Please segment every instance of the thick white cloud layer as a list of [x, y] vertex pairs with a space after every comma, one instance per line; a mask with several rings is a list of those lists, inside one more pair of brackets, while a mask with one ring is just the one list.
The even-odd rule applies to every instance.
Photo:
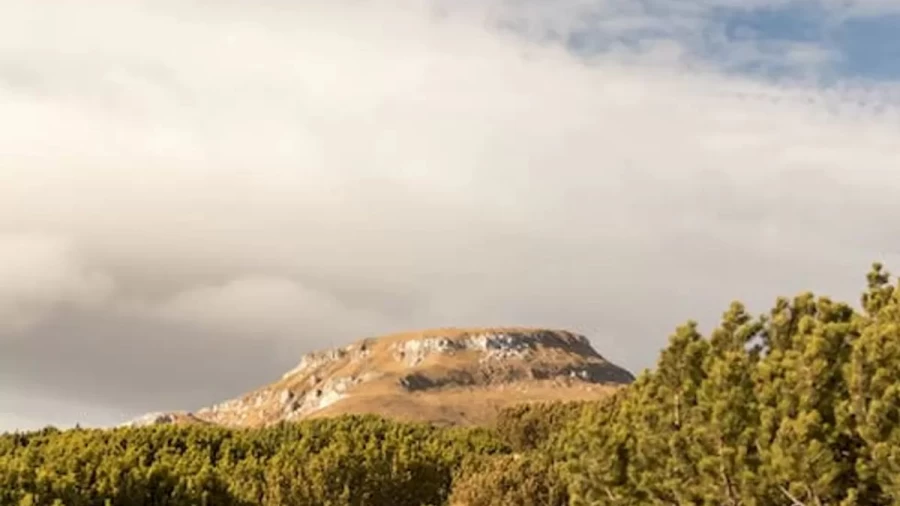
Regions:
[[[548, 17], [541, 4], [410, 3], [384, 1], [307, 3], [161, 2], [39, 3], [15, 0], [0, 4], [0, 345], [0, 378], [22, 396], [64, 397], [127, 412], [196, 407], [277, 377], [305, 351], [387, 331], [447, 325], [516, 324], [568, 327], [591, 335], [600, 352], [632, 369], [650, 366], [671, 327], [691, 317], [710, 322], [733, 298], [745, 299], [761, 312], [774, 296], [809, 288], [854, 298], [870, 260], [897, 260], [900, 186], [900, 93], [886, 86], [847, 84], [824, 90], [799, 84], [764, 84], [716, 74], [703, 65], [686, 64], [678, 43], [658, 44], [646, 52], [612, 52], [586, 63], [548, 43], [493, 28], [503, 19], [570, 23]], [[0, 427], [22, 425], [6, 414], [14, 409], [0, 396]], [[653, 19], [619, 10], [618, 23], [649, 23]]]

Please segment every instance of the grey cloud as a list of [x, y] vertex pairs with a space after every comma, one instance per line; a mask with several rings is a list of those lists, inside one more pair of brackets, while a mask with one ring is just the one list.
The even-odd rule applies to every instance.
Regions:
[[81, 265], [67, 244], [52, 237], [31, 236], [9, 237], [0, 236], [0, 329], [14, 331], [29, 327], [60, 306], [73, 304], [77, 307], [102, 307], [114, 288], [110, 278], [98, 272], [93, 272]]
[[[193, 409], [212, 396], [230, 396], [248, 389], [248, 384], [261, 384], [278, 378], [283, 368], [293, 366], [294, 358], [283, 354], [284, 348], [276, 341], [251, 334], [243, 339], [223, 337], [220, 333], [203, 332], [199, 329], [171, 325], [164, 322], [104, 314], [86, 314], [60, 312], [25, 333], [26, 338], [7, 343], [0, 361], [4, 384], [16, 386], [18, 392], [35, 398], [68, 399], [71, 404], [80, 404], [117, 411], [124, 417], [153, 409]], [[321, 336], [322, 343], [326, 344], [331, 336]]]
[[[0, 5], [0, 46], [41, 86], [31, 94], [18, 85], [0, 88], [0, 256], [0, 273], [20, 282], [0, 286], [0, 313], [29, 324], [0, 328], [0, 377], [20, 395], [72, 399], [116, 413], [199, 407], [276, 378], [304, 352], [390, 331], [449, 325], [542, 325], [571, 328], [592, 336], [599, 352], [634, 370], [651, 365], [673, 326], [691, 317], [710, 323], [732, 298], [742, 298], [761, 311], [777, 295], [811, 288], [854, 299], [870, 260], [897, 260], [898, 243], [886, 230], [896, 229], [898, 103], [890, 89], [852, 85], [827, 91], [797, 85], [774, 86], [692, 71], [663, 56], [612, 55], [586, 63], [551, 45], [535, 44], [483, 27], [492, 14], [471, 3], [440, 17], [422, 4], [332, 2], [298, 7], [276, 2], [264, 7], [237, 2], [179, 4], [122, 2], [60, 7], [57, 15], [23, 0]], [[42, 237], [33, 251], [21, 245], [22, 237]]]

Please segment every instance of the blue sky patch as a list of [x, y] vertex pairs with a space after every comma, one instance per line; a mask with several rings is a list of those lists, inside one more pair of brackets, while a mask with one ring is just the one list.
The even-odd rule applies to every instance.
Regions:
[[852, 19], [839, 26], [832, 35], [834, 45], [841, 49], [844, 58], [838, 65], [841, 72], [851, 75], [879, 79], [900, 80], [900, 13], [892, 15]]
[[734, 72], [772, 78], [801, 76], [826, 81], [844, 78], [883, 81], [900, 81], [900, 10], [860, 13], [826, 9], [822, 2], [798, 2], [754, 8], [702, 7], [711, 3], [674, 3], [670, 0], [645, 0], [633, 3], [582, 5], [578, 23], [564, 31], [552, 29], [544, 33], [550, 38], [564, 41], [573, 52], [586, 56], [623, 48], [639, 52], [659, 42], [677, 42], [689, 58], [701, 60], [726, 72]]

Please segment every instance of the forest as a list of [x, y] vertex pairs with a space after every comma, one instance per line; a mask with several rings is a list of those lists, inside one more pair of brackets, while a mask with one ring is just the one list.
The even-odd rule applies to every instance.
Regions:
[[107, 506], [411, 506], [711, 505], [749, 506], [900, 505], [900, 287], [879, 263], [869, 271], [860, 301], [847, 303], [808, 293], [777, 299], [766, 315], [751, 315], [739, 301], [731, 304], [715, 327], [704, 335], [692, 320], [674, 330], [654, 369], [642, 373], [634, 383], [599, 402], [522, 405], [503, 411], [491, 427], [441, 427], [392, 421], [372, 416], [346, 416], [250, 430], [197, 425], [107, 429], [46, 430], [0, 435], [0, 505]]

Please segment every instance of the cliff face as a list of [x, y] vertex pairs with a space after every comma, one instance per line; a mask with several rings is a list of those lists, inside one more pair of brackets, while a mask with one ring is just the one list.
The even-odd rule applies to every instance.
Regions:
[[240, 427], [252, 427], [308, 418], [353, 413], [373, 413], [395, 418], [449, 424], [488, 423], [500, 408], [521, 402], [559, 400], [596, 399], [633, 380], [631, 373], [610, 363], [595, 351], [584, 336], [564, 331], [516, 328], [482, 328], [478, 329], [441, 329], [393, 335], [359, 341], [344, 347], [305, 355], [297, 366], [277, 381], [240, 397], [191, 413], [156, 414], [138, 424], [190, 421]]

